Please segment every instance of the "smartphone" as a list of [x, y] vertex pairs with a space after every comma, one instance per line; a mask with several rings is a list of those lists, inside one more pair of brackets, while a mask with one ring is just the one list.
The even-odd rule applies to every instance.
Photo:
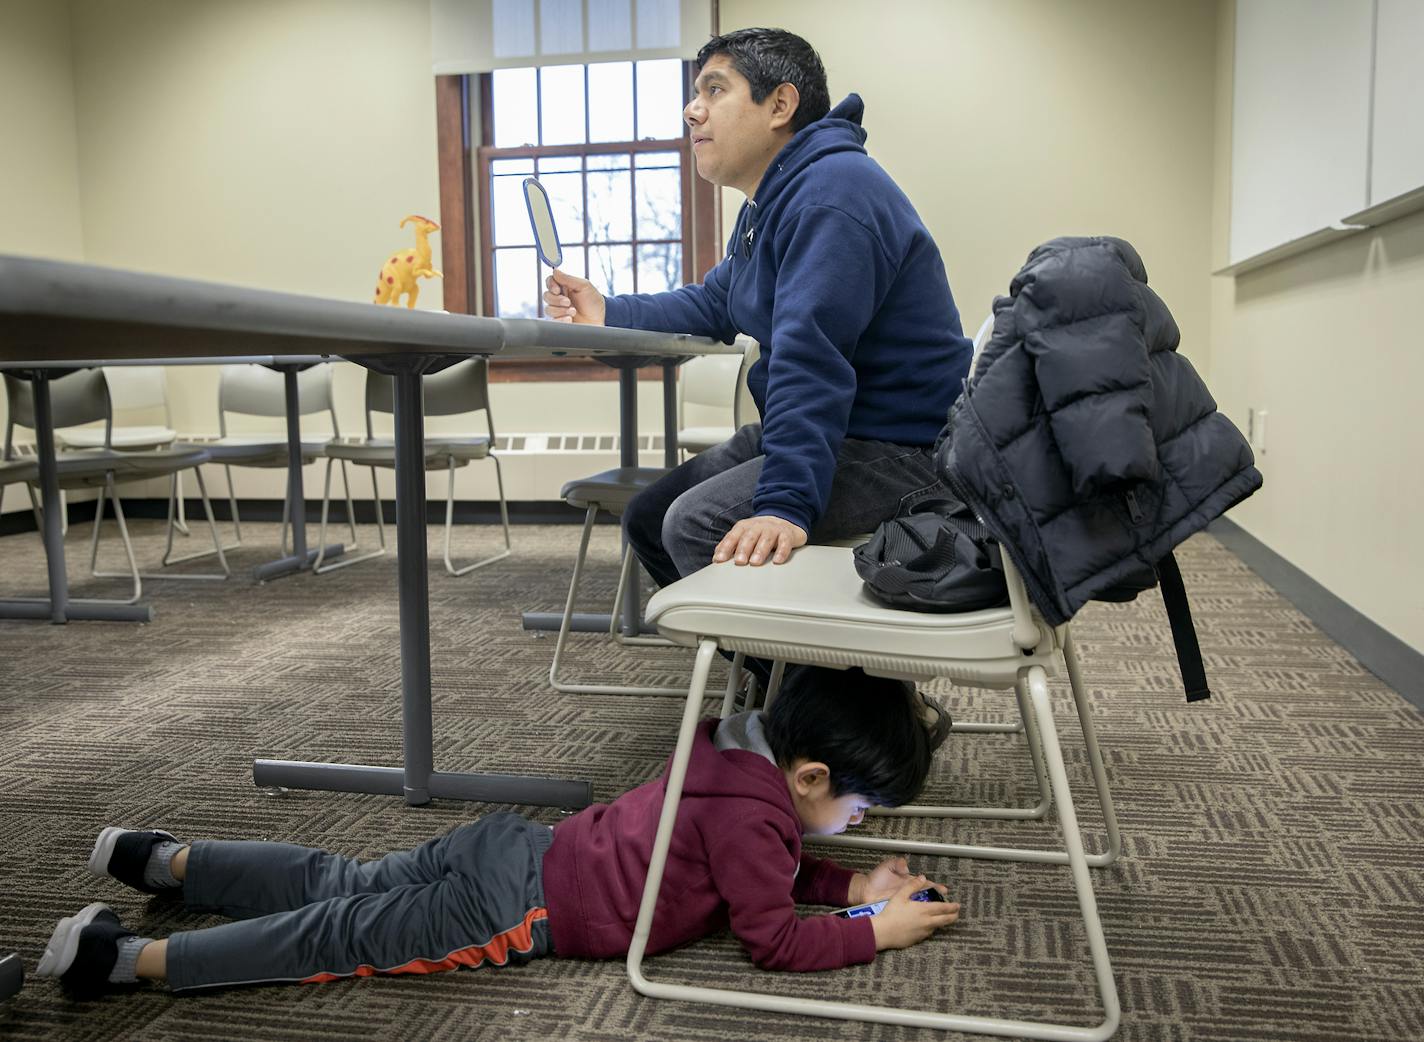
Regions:
[[[889, 902], [889, 898], [881, 901], [844, 908], [831, 913], [843, 918], [856, 918], [877, 915]], [[923, 902], [946, 902], [946, 898], [935, 887], [928, 887], [911, 895], [911, 900]]]

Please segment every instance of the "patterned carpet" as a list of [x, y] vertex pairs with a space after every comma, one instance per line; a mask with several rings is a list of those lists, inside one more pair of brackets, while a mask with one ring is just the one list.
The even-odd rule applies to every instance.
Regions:
[[[1123, 1009], [1120, 1041], [1398, 1040], [1424, 1038], [1424, 719], [1206, 535], [1180, 552], [1216, 697], [1205, 704], [1184, 704], [1160, 598], [1091, 607], [1074, 623], [1125, 840], [1122, 860], [1093, 876]], [[247, 571], [275, 554], [276, 526], [250, 526], [231, 583], [151, 583], [152, 625], [0, 623], [0, 951], [18, 949], [30, 972], [56, 919], [100, 898], [153, 936], [205, 922], [88, 876], [83, 866], [94, 834], [105, 824], [162, 826], [182, 836], [287, 839], [366, 857], [417, 843], [491, 807], [448, 803], [410, 809], [394, 798], [305, 792], [269, 795], [252, 787], [253, 756], [398, 765], [400, 752], [395, 564], [389, 557], [327, 575], [253, 585]], [[638, 997], [618, 964], [548, 959], [517, 969], [248, 989], [178, 1000], [157, 987], [87, 1005], [68, 1003], [51, 983], [34, 980], [0, 1009], [4, 1039], [295, 1040], [355, 1038], [653, 1040], [934, 1039], [934, 1031], [763, 1014]], [[553, 640], [521, 631], [517, 608], [558, 608], [578, 533], [574, 526], [517, 527], [514, 557], [457, 580], [431, 568], [436, 767], [587, 777], [603, 800], [654, 775], [673, 746], [677, 700], [557, 696], [545, 681]], [[1075, 902], [1063, 868], [921, 857], [911, 864], [950, 885], [965, 907], [960, 924], [930, 942], [846, 971], [796, 976], [758, 972], [730, 937], [712, 938], [651, 962], [650, 977], [969, 1013], [1094, 1024], [1100, 1017]], [[956, 735], [939, 759], [931, 801], [1032, 803], [1035, 787], [1021, 736]], [[572, 665], [591, 678], [679, 683], [688, 651], [613, 648], [604, 638], [581, 637]], [[1064, 684], [1054, 690], [1068, 768], [1091, 849], [1102, 827]], [[45, 576], [34, 535], [0, 538], [4, 594], [39, 593]], [[1053, 842], [1053, 826], [956, 823], [947, 830], [971, 843]], [[1012, 697], [934, 687], [958, 719], [1007, 720]], [[612, 598], [615, 528], [599, 529], [589, 596]], [[469, 555], [492, 543], [493, 528], [462, 527], [458, 547]], [[70, 532], [70, 572], [80, 574], [85, 524]], [[141, 522], [140, 554], [157, 556], [159, 527]], [[76, 592], [117, 596], [123, 584], [81, 582]], [[910, 823], [866, 825], [910, 836]]]

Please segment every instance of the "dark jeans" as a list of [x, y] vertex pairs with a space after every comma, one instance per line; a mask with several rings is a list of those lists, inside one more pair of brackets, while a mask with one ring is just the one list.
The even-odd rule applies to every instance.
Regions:
[[[763, 462], [760, 424], [743, 426], [731, 439], [686, 461], [632, 499], [623, 513], [624, 532], [643, 566], [660, 588], [710, 564], [715, 547], [737, 522], [753, 515], [752, 503]], [[847, 438], [839, 451], [828, 508], [809, 534], [809, 543], [828, 542], [871, 532], [882, 522], [898, 513], [903, 502], [938, 484], [931, 448]], [[748, 662], [765, 679], [765, 666]]]

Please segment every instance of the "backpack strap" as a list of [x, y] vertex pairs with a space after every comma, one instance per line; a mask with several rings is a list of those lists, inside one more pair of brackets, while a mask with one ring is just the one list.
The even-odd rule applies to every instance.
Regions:
[[1211, 697], [1187, 597], [1179, 567], [1170, 551], [1156, 563], [1155, 567], [1168, 616], [1187, 702], [1200, 701]]

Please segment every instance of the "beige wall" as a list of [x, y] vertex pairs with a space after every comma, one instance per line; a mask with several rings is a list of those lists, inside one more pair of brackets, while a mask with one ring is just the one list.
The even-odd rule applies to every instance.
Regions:
[[[1129, 0], [899, 0], [879, 5], [858, 0], [721, 0], [721, 31], [756, 25], [785, 28], [804, 36], [816, 47], [826, 65], [833, 105], [854, 91], [866, 101], [867, 150], [902, 186], [940, 246], [964, 325], [971, 335], [1035, 245], [1060, 234], [1114, 234], [1133, 242], [1144, 258], [1152, 284], [1168, 303], [1183, 330], [1183, 349], [1203, 371], [1208, 361], [1210, 228], [1215, 12], [1212, 3]], [[729, 232], [743, 197], [732, 191], [724, 196], [724, 221]]]
[[[0, 253], [35, 254], [66, 260], [83, 260], [70, 14], [67, 4], [0, 0], [0, 157]], [[14, 490], [3, 500], [7, 512], [27, 507], [28, 501], [21, 491]], [[0, 431], [7, 417], [4, 396], [0, 395]]]
[[[1416, 649], [1424, 652], [1424, 558], [1419, 539], [1424, 492], [1418, 459], [1424, 451], [1424, 414], [1417, 399], [1424, 384], [1424, 352], [1419, 331], [1419, 301], [1424, 298], [1424, 214], [1417, 214], [1237, 277], [1213, 279], [1211, 385], [1222, 407], [1244, 430], [1248, 408], [1267, 410], [1266, 444], [1258, 459], [1266, 487], [1231, 514], [1246, 530], [1380, 626]], [[1214, 268], [1226, 265], [1230, 194], [1231, 59], [1234, 10], [1224, 3], [1218, 41], [1217, 160], [1214, 171]]]

